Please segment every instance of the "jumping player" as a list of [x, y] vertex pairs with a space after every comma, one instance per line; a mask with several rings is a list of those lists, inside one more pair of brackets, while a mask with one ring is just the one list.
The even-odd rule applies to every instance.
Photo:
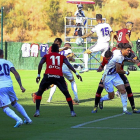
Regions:
[[10, 104], [23, 116], [25, 120], [24, 121], [25, 124], [31, 124], [32, 122], [32, 121], [27, 114], [23, 107], [23, 106], [18, 103], [17, 102], [18, 98], [16, 96], [15, 92], [13, 88], [12, 80], [10, 76], [10, 72], [12, 72], [14, 75], [19, 85], [22, 92], [25, 92], [25, 88], [22, 85], [20, 76], [16, 70], [11, 62], [4, 59], [3, 58], [3, 50], [0, 49], [0, 108], [2, 108], [4, 112], [8, 116], [16, 120], [16, 125], [13, 127], [18, 127], [22, 125], [23, 123], [22, 119], [11, 109], [10, 109], [8, 105]]
[[80, 71], [80, 73], [87, 72], [88, 70], [88, 54], [95, 52], [97, 52], [101, 51], [102, 52], [101, 56], [102, 54], [102, 57], [104, 57], [104, 53], [109, 49], [109, 45], [110, 37], [111, 35], [111, 39], [113, 39], [112, 34], [112, 29], [109, 24], [105, 23], [102, 22], [102, 15], [100, 14], [96, 14], [96, 20], [98, 24], [93, 28], [92, 28], [91, 32], [86, 34], [87, 35], [82, 36], [83, 39], [88, 37], [92, 35], [95, 31], [97, 34], [98, 38], [97, 42], [84, 52], [84, 56], [85, 68]]
[[62, 66], [64, 62], [69, 68], [70, 69], [75, 73], [78, 79], [80, 78], [81, 82], [82, 80], [81, 76], [75, 71], [75, 70], [68, 61], [65, 56], [59, 54], [59, 48], [57, 44], [53, 44], [52, 47], [52, 53], [44, 55], [44, 56], [41, 60], [38, 66], [38, 75], [36, 79], [37, 84], [40, 80], [40, 75], [42, 68], [43, 64], [46, 62], [47, 65], [45, 73], [43, 78], [40, 84], [38, 92], [37, 91], [35, 98], [36, 96], [36, 111], [34, 115], [34, 117], [38, 117], [40, 114], [39, 107], [40, 109], [40, 104], [42, 97], [42, 95], [46, 88], [47, 88], [52, 84], [53, 84], [57, 85], [60, 90], [62, 91], [65, 96], [70, 108], [71, 114], [71, 116], [76, 116], [76, 113], [74, 111], [71, 97], [67, 89], [67, 88], [62, 72]]

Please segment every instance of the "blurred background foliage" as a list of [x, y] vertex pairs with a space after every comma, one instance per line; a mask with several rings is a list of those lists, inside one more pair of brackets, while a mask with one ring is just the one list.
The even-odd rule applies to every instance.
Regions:
[[[30, 1], [24, 0], [1, 0], [0, 3], [0, 7], [3, 6], [4, 8], [4, 41], [27, 42], [40, 42], [44, 43], [53, 41], [55, 37], [61, 37], [64, 41], [64, 17], [69, 16], [74, 16], [75, 11], [77, 10], [77, 6], [74, 4], [70, 4], [66, 3], [66, 0], [28, 0]], [[125, 27], [125, 22], [130, 21], [134, 22], [134, 27], [132, 33], [131, 40], [135, 41], [139, 36], [140, 38], [140, 17], [139, 19], [140, 11], [140, 0], [92, 0], [97, 4], [93, 5], [84, 5], [83, 9], [87, 17], [95, 17], [96, 13], [101, 13], [106, 20], [111, 26], [114, 31], [118, 30], [124, 27]]]

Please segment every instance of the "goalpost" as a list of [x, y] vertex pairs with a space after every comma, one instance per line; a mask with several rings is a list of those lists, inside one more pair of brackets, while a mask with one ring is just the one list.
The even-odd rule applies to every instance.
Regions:
[[3, 11], [4, 7], [1, 7], [0, 11], [1, 15], [0, 13], [1, 19], [1, 48], [3, 51]]

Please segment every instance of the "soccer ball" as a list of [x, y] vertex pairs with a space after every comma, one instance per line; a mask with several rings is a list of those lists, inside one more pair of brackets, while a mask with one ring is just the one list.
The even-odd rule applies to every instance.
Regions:
[[79, 46], [81, 46], [84, 42], [83, 38], [79, 37], [81, 38], [77, 38], [76, 40], [76, 44]]

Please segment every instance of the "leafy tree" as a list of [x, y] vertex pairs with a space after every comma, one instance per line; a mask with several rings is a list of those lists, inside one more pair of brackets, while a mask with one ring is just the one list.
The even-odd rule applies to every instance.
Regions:
[[48, 18], [46, 19], [46, 23], [49, 27], [52, 32], [53, 35], [56, 35], [57, 32], [62, 33], [64, 32], [64, 19], [62, 13], [61, 14], [60, 9], [59, 0], [48, 0], [44, 8], [46, 12]]

